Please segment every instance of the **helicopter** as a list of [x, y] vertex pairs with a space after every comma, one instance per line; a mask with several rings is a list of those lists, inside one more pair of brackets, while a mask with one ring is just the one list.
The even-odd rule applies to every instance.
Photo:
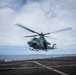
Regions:
[[[37, 34], [35, 35], [23, 36], [26, 37], [34, 37], [29, 41], [26, 43], [29, 45], [29, 49], [35, 51], [43, 50], [44, 51], [58, 49], [56, 47], [56, 43], [51, 46], [49, 45], [52, 44], [48, 42], [48, 41], [44, 38], [49, 36], [46, 36], [46, 35], [55, 33], [64, 31], [73, 29], [70, 27], [60, 30], [54, 31], [55, 32], [45, 33], [41, 33], [43, 32], [39, 33], [26, 27], [20, 24], [15, 24], [18, 26], [31, 32]], [[49, 37], [53, 39], [55, 38]], [[39, 36], [39, 38], [36, 37]]]

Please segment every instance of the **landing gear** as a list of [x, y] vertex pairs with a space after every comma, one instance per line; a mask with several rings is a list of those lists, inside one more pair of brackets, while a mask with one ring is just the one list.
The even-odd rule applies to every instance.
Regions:
[[39, 49], [28, 48], [33, 51], [39, 51]]
[[28, 48], [31, 50], [33, 50], [33, 48]]

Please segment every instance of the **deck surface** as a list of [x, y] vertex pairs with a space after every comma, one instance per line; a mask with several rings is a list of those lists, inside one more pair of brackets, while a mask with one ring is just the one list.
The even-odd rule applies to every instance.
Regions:
[[60, 57], [50, 58], [40, 59], [28, 60], [16, 61], [4, 62], [0, 62], [0, 75], [76, 75], [76, 57], [74, 56], [70, 57]]

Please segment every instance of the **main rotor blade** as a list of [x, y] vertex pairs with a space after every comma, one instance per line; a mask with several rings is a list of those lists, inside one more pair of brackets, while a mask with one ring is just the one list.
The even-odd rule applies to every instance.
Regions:
[[16, 24], [16, 25], [25, 29], [31, 32], [38, 34], [41, 34], [28, 28], [20, 24]]
[[[49, 33], [48, 34], [56, 33], [64, 31], [71, 30], [73, 28], [70, 27], [68, 28], [67, 28], [60, 30]], [[45, 35], [46, 35], [46, 34], [45, 33]]]
[[26, 37], [31, 37], [40, 36], [38, 35], [32, 35], [28, 36], [23, 36]]
[[52, 39], [57, 39], [52, 37], [47, 36], [44, 36]]
[[43, 35], [47, 35], [51, 33], [46, 33]]

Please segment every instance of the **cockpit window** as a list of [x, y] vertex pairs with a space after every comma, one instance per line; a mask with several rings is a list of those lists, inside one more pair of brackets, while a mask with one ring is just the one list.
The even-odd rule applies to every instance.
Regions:
[[33, 40], [37, 41], [37, 38], [33, 38]]
[[30, 40], [35, 41], [39, 41], [37, 38], [33, 38]]

